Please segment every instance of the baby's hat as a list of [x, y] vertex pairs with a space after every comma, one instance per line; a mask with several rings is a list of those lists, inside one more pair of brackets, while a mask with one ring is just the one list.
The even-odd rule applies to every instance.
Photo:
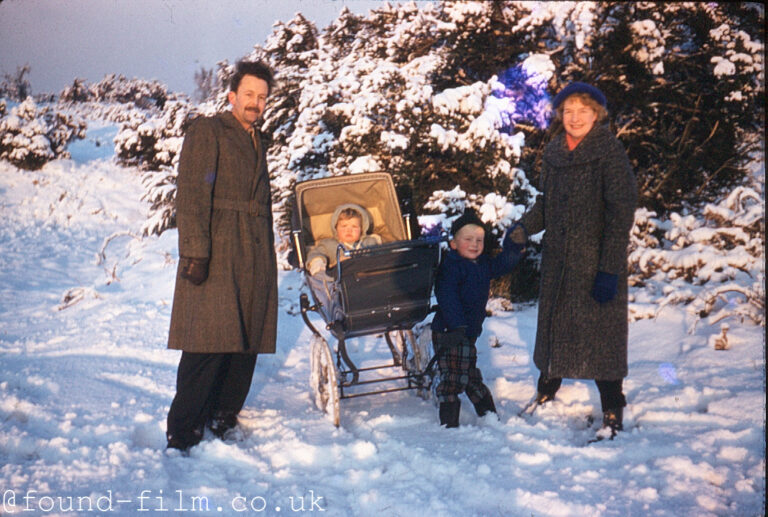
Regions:
[[360, 215], [361, 221], [361, 234], [365, 235], [369, 232], [371, 225], [371, 215], [366, 209], [359, 205], [352, 203], [345, 203], [338, 206], [337, 207], [334, 212], [331, 219], [331, 227], [334, 237], [337, 237], [336, 232], [336, 226], [341, 212], [347, 209], [355, 210]]

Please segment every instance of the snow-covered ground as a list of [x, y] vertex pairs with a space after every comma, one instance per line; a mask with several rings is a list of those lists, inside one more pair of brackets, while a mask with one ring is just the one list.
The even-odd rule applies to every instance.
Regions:
[[[4, 162], [0, 166], [0, 515], [135, 515], [161, 511], [168, 515], [281, 515], [303, 513], [342, 516], [763, 516], [765, 495], [765, 329], [730, 321], [730, 350], [715, 351], [711, 338], [721, 330], [701, 324], [689, 335], [690, 317], [683, 308], [668, 306], [655, 318], [630, 325], [630, 374], [625, 383], [628, 400], [624, 431], [616, 439], [587, 445], [600, 419], [599, 397], [592, 382], [566, 380], [554, 403], [523, 419], [516, 415], [534, 394], [537, 372], [531, 360], [536, 320], [536, 306], [494, 312], [479, 342], [479, 364], [498, 404], [501, 421], [478, 420], [465, 399], [459, 430], [440, 429], [434, 405], [409, 391], [342, 401], [341, 429], [315, 408], [308, 388], [310, 335], [296, 311], [302, 281], [295, 271], [281, 271], [278, 354], [260, 357], [243, 416], [241, 438], [224, 442], [208, 437], [186, 457], [165, 450], [165, 417], [173, 395], [178, 352], [165, 350], [177, 255], [175, 230], [158, 237], [137, 236], [147, 213], [138, 171], [113, 165], [111, 144], [116, 128], [91, 124], [87, 139], [71, 145], [72, 160], [53, 161], [37, 172], [21, 171]], [[389, 348], [374, 336], [350, 342], [350, 354], [362, 362], [384, 360]]]

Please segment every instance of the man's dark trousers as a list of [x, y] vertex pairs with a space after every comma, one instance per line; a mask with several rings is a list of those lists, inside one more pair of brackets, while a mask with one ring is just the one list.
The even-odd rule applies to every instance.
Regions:
[[204, 427], [209, 420], [215, 416], [236, 416], [243, 407], [249, 391], [258, 354], [227, 353], [196, 353], [182, 352], [177, 374], [176, 393], [167, 417], [167, 437], [172, 437], [189, 446], [195, 445], [202, 438]]

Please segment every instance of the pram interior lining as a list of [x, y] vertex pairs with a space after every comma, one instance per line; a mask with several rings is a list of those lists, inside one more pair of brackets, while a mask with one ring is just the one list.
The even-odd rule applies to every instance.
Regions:
[[355, 203], [367, 209], [372, 217], [373, 227], [372, 232], [378, 234], [384, 243], [406, 239], [405, 227], [401, 217], [395, 190], [390, 176], [386, 173], [366, 173], [368, 174], [326, 178], [305, 182], [297, 185], [296, 192], [301, 220], [302, 243], [306, 250], [315, 243], [325, 238], [332, 238], [331, 219], [336, 207], [344, 203]]

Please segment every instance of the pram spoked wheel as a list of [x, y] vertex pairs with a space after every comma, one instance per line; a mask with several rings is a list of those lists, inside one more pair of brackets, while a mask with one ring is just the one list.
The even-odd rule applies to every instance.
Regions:
[[310, 386], [314, 395], [316, 407], [331, 416], [333, 423], [337, 428], [340, 424], [340, 397], [337, 374], [329, 344], [321, 335], [312, 334], [310, 346]]

